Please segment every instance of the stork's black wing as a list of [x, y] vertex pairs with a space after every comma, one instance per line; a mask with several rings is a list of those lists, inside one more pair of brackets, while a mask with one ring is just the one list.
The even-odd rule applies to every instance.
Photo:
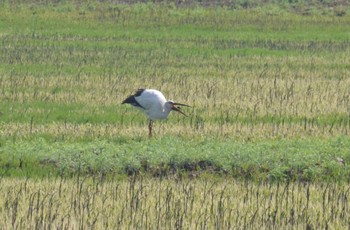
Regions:
[[136, 94], [131, 95], [125, 99], [122, 103], [123, 104], [130, 104], [136, 107], [139, 107], [145, 109], [137, 102], [138, 101], [134, 98], [140, 96], [143, 92], [146, 89], [139, 89], [134, 93]]

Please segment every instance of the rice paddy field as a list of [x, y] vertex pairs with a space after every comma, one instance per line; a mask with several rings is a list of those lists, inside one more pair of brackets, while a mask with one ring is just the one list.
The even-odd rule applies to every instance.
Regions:
[[[7, 229], [214, 229], [272, 228], [311, 229], [321, 228], [342, 229], [350, 228], [350, 205], [348, 200], [350, 188], [350, 9], [348, 1], [235, 1], [162, 1], [152, 2], [122, 1], [24, 1], [1, 1], [0, 9], [0, 225]], [[154, 138], [148, 139], [148, 119], [140, 112], [120, 102], [139, 88], [155, 88], [163, 92], [167, 98], [193, 106], [182, 110], [189, 116], [172, 113], [167, 120], [154, 122]]]

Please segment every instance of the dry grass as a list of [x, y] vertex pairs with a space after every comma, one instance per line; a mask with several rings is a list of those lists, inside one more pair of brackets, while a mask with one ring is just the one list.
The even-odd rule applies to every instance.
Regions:
[[82, 76], [78, 78], [67, 76], [57, 76], [41, 78], [29, 76], [19, 78], [7, 76], [2, 76], [3, 100], [13, 104], [5, 107], [3, 119], [7, 123], [1, 123], [1, 134], [2, 138], [15, 137], [29, 137], [34, 134], [59, 138], [64, 135], [67, 139], [82, 138], [110, 137], [118, 135], [125, 136], [137, 136], [141, 133], [145, 134], [146, 118], [141, 113], [127, 106], [123, 106], [119, 103], [137, 87], [150, 87], [162, 90], [168, 98], [193, 105], [193, 109], [185, 109], [189, 117], [184, 118], [176, 114], [171, 115], [168, 123], [156, 123], [158, 135], [182, 133], [184, 136], [205, 135], [211, 134], [215, 136], [254, 139], [284, 137], [329, 137], [348, 134], [350, 130], [349, 113], [350, 115], [349, 96], [350, 80], [345, 77], [346, 73], [316, 71], [308, 72], [304, 70], [294, 71], [287, 69], [288, 63], [283, 63], [278, 67], [266, 67], [254, 72], [238, 72], [234, 70], [224, 73], [215, 73], [215, 78], [211, 79], [193, 74], [183, 77], [181, 73], [177, 76], [172, 72], [153, 78], [149, 76], [135, 78], [117, 77], [112, 80], [101, 76]]
[[[175, 120], [169, 123], [156, 122], [154, 129], [155, 135], [161, 137], [166, 135], [175, 136], [187, 139], [194, 139], [210, 137], [213, 138], [231, 138], [238, 141], [243, 140], [258, 140], [288, 138], [308, 138], [311, 136], [314, 138], [330, 138], [336, 136], [349, 135], [350, 129], [348, 119], [343, 123], [334, 125], [330, 124], [317, 124], [317, 120], [301, 120], [296, 124], [292, 124], [287, 121], [280, 121], [276, 123], [263, 122], [258, 124], [244, 124], [232, 122], [226, 123], [224, 115], [220, 125], [207, 123], [198, 117], [194, 117], [189, 121], [184, 121], [182, 117], [174, 124]], [[4, 137], [10, 137], [23, 139], [30, 139], [38, 137], [45, 137], [56, 140], [72, 140], [82, 140], [111, 139], [123, 137], [136, 139], [139, 138], [145, 139], [147, 136], [148, 129], [146, 121], [131, 125], [126, 124], [122, 125], [114, 124], [74, 124], [61, 122], [49, 124], [24, 124], [20, 123], [2, 124], [0, 134]]]
[[61, 178], [37, 181], [29, 179], [1, 179], [0, 196], [1, 211], [0, 216], [0, 223], [3, 228], [10, 229], [56, 228], [61, 229], [161, 229], [223, 229], [246, 228], [327, 228], [342, 229], [349, 227], [350, 208], [348, 198], [350, 189], [348, 185], [334, 184], [309, 184], [293, 183], [280, 185], [276, 184], [262, 184], [246, 183], [227, 179], [211, 180], [169, 180], [141, 178], [118, 181], [94, 177], [77, 178], [68, 180]]

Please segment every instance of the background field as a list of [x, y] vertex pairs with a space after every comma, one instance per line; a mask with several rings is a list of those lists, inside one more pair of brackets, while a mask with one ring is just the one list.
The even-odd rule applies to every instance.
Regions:
[[[256, 180], [300, 180], [314, 181], [334, 180], [349, 181], [350, 81], [350, 27], [349, 8], [345, 1], [335, 5], [327, 2], [266, 4], [238, 4], [203, 7], [191, 0], [189, 5], [165, 2], [158, 4], [119, 4], [77, 1], [73, 3], [24, 1], [2, 3], [0, 8], [0, 112], [0, 161], [2, 176], [40, 176], [85, 173], [114, 173], [131, 174], [149, 172], [153, 175], [189, 172], [192, 177], [207, 171]], [[155, 138], [147, 140], [147, 121], [142, 113], [120, 103], [127, 96], [143, 86], [163, 91], [167, 98], [192, 105], [190, 109], [185, 109], [189, 116], [184, 117], [172, 113], [168, 120], [155, 123]]]

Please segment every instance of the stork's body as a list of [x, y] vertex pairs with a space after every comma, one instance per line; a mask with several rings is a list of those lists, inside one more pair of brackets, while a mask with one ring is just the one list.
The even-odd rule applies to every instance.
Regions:
[[172, 102], [174, 101], [167, 101], [163, 94], [159, 91], [154, 89], [138, 89], [135, 94], [131, 95], [122, 102], [122, 104], [130, 104], [137, 108], [141, 110], [148, 116], [149, 120], [149, 136], [152, 137], [152, 127], [153, 121], [161, 119], [166, 119], [172, 109], [186, 116], [176, 105], [188, 106], [188, 105]]

